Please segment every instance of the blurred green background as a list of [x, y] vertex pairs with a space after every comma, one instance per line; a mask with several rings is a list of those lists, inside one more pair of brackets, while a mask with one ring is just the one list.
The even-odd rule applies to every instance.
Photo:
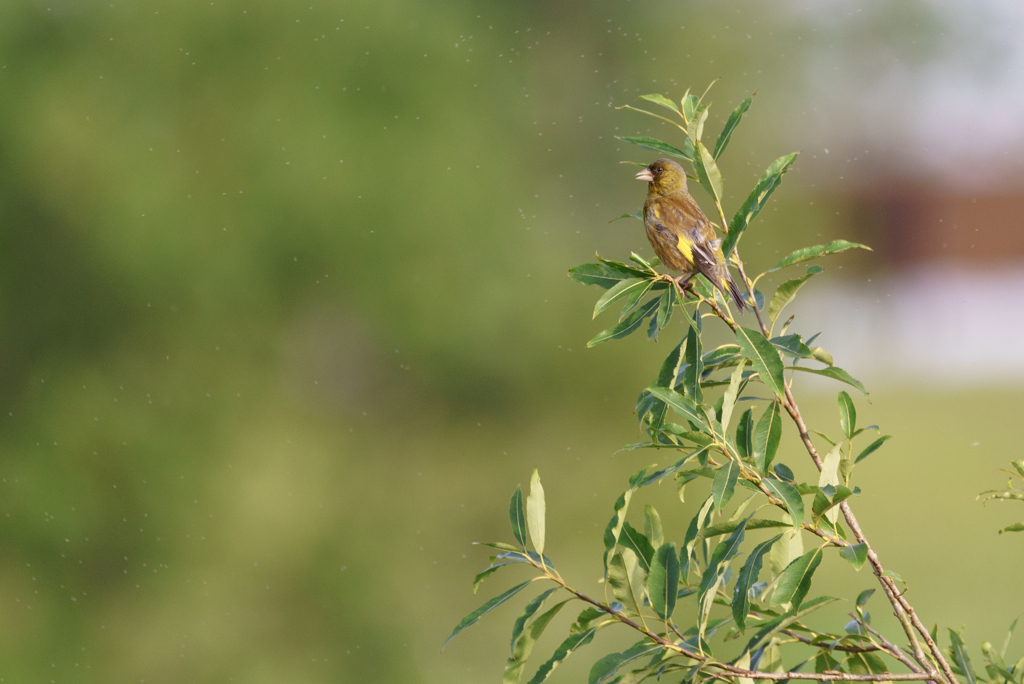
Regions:
[[[794, 248], [839, 237], [886, 241], [876, 225], [847, 209], [893, 167], [908, 166], [896, 127], [863, 141], [858, 105], [915, 107], [890, 87], [879, 104], [870, 77], [892, 63], [908, 81], [944, 64], [963, 79], [959, 53], [983, 73], [1006, 56], [965, 50], [1000, 25], [992, 11], [959, 25], [941, 3], [827, 3], [812, 10], [794, 3], [288, 2], [76, 2], [43, 0], [0, 3], [0, 499], [0, 682], [497, 682], [515, 609], [505, 607], [438, 653], [454, 623], [522, 572], [493, 576], [474, 598], [470, 584], [488, 555], [472, 541], [507, 540], [507, 497], [539, 465], [548, 495], [548, 552], [578, 585], [599, 592], [601, 531], [627, 479], [650, 455], [613, 452], [638, 438], [631, 407], [679, 331], [655, 344], [638, 337], [585, 351], [585, 342], [612, 319], [589, 320], [596, 292], [570, 283], [565, 270], [600, 253], [612, 258], [651, 253], [637, 222], [608, 220], [639, 208], [644, 190], [621, 160], [650, 161], [655, 156], [614, 140], [620, 134], [671, 135], [646, 117], [612, 108], [646, 92], [702, 91], [714, 78], [709, 137], [742, 97], [760, 93], [722, 161], [730, 212], [772, 159], [799, 148], [806, 151], [744, 243], [747, 263], [763, 268]], [[1021, 512], [973, 502], [976, 492], [1003, 484], [997, 468], [1020, 456], [1017, 419], [1024, 394], [1021, 383], [924, 385], [894, 378], [859, 403], [862, 424], [876, 422], [896, 438], [858, 470], [860, 519], [885, 563], [910, 582], [910, 598], [927, 624], [967, 625], [967, 642], [997, 641], [1020, 611], [1021, 539], [994, 534]], [[853, 290], [902, 266], [883, 249], [827, 262], [833, 286]], [[825, 431], [837, 432], [836, 386], [804, 385], [804, 412]], [[838, 562], [822, 566], [814, 590], [849, 597], [873, 582]], [[669, 535], [682, 535], [698, 491], [681, 507], [669, 486], [644, 499], [658, 504]], [[554, 673], [552, 681], [576, 681], [613, 636]], [[802, 467], [795, 433], [789, 431], [779, 458]], [[538, 647], [538, 661], [561, 637], [559, 625]], [[870, 366], [835, 360], [871, 383]], [[864, 146], [874, 164], [836, 152]]]

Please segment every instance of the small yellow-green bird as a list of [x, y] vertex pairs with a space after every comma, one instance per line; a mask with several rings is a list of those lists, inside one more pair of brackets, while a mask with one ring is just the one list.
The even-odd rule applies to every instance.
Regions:
[[681, 286], [699, 272], [725, 295], [730, 296], [741, 311], [748, 308], [727, 267], [721, 248], [721, 242], [707, 218], [688, 191], [685, 172], [679, 164], [669, 159], [658, 159], [636, 174], [636, 179], [648, 182], [648, 192], [643, 211], [646, 234], [657, 256], [666, 267], [684, 272], [675, 279]]

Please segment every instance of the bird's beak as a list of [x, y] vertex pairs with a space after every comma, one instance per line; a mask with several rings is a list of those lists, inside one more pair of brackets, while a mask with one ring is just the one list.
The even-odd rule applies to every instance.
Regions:
[[647, 182], [654, 182], [654, 177], [652, 173], [649, 168], [645, 168], [636, 174], [635, 179]]

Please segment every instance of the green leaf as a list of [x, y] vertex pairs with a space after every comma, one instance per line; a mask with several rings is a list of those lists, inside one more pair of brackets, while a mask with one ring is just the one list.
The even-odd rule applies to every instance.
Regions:
[[648, 503], [645, 507], [645, 534], [654, 546], [660, 548], [664, 543], [664, 536], [661, 519], [655, 508]]
[[645, 149], [660, 152], [690, 161], [693, 161], [693, 153], [688, 154], [682, 150], [654, 138], [644, 136], [628, 137], [622, 137], [616, 136], [617, 139], [630, 143], [635, 144]]
[[744, 537], [746, 524], [752, 516], [741, 522], [731, 536], [717, 545], [702, 575], [698, 591], [698, 635], [703, 639], [711, 607], [716, 596], [716, 589], [731, 559], [736, 555], [740, 548]]
[[540, 684], [545, 681], [552, 671], [562, 662], [577, 649], [591, 642], [596, 631], [596, 628], [592, 627], [585, 631], [570, 635], [556, 650], [549, 660], [542, 665], [528, 684]]
[[732, 604], [732, 612], [734, 620], [741, 631], [745, 630], [745, 622], [750, 606], [750, 599], [749, 592], [751, 587], [757, 580], [762, 566], [764, 555], [768, 553], [773, 545], [784, 535], [780, 534], [760, 544], [752, 551], [742, 567], [737, 577]]
[[781, 439], [782, 424], [780, 416], [780, 410], [778, 402], [772, 402], [759, 420], [753, 436], [753, 456], [757, 468], [760, 474], [767, 475], [774, 459]]
[[587, 285], [597, 285], [605, 289], [611, 288], [623, 280], [644, 276], [639, 271], [635, 272], [620, 264], [604, 262], [600, 263], [588, 263], [569, 269], [569, 276], [571, 280]]
[[644, 574], [649, 574], [655, 551], [655, 549], [648, 537], [636, 530], [626, 521], [619, 537], [618, 543], [632, 550], [636, 555]]
[[[734, 531], [741, 521], [739, 520], [730, 520], [730, 521], [709, 526], [703, 530], [702, 536], [707, 539]], [[790, 527], [792, 523], [769, 519], [755, 519], [750, 520], [746, 525], [746, 530], [751, 531], [751, 530], [772, 528]]]
[[783, 572], [779, 579], [771, 600], [772, 606], [790, 602], [794, 609], [798, 609], [810, 588], [812, 575], [820, 563], [823, 555], [823, 549], [819, 547], [794, 560]]
[[703, 401], [703, 395], [701, 387], [701, 378], [703, 371], [703, 364], [701, 334], [701, 317], [699, 312], [695, 307], [692, 325], [688, 328], [685, 350], [685, 360], [687, 365], [684, 371], [682, 383], [684, 394], [692, 399], [694, 403], [699, 404]]
[[[633, 218], [639, 220], [643, 222], [642, 209], [634, 213], [625, 213], [609, 221], [611, 223], [622, 219]], [[645, 166], [646, 165], [638, 164], [641, 166]]]
[[531, 654], [535, 644], [551, 620], [572, 598], [558, 604], [534, 620], [518, 639], [513, 638], [513, 655], [508, 659], [503, 679], [503, 684], [519, 684], [528, 658]]
[[546, 507], [543, 488], [541, 484], [538, 469], [535, 468], [531, 478], [531, 489], [526, 504], [529, 535], [538, 554], [543, 554], [545, 539], [545, 511]]
[[639, 99], [643, 99], [662, 106], [669, 109], [682, 117], [682, 112], [675, 102], [667, 98], [660, 94], [648, 94], [646, 95], [641, 95]]
[[476, 623], [480, 618], [511, 598], [520, 591], [530, 584], [533, 580], [529, 580], [510, 589], [498, 596], [488, 601], [479, 608], [468, 615], [456, 626], [452, 633], [445, 641], [445, 645], [466, 628]]
[[856, 409], [852, 399], [848, 393], [844, 391], [840, 391], [838, 395], [838, 400], [840, 415], [840, 424], [843, 431], [847, 438], [851, 438], [856, 430], [856, 417], [857, 419]]
[[698, 512], [691, 520], [680, 551], [681, 575], [685, 582], [688, 577], [691, 559], [701, 531], [706, 525], [709, 519], [714, 502], [713, 497], [709, 496], [698, 511]]
[[679, 564], [674, 541], [659, 546], [652, 564], [648, 582], [648, 588], [652, 608], [657, 615], [663, 619], [669, 619], [674, 611], [679, 582]]
[[675, 293], [670, 289], [666, 289], [661, 298], [655, 320], [658, 329], [664, 329], [668, 324], [671, 319], [675, 297]]
[[[656, 288], [653, 280], [647, 280], [644, 286], [635, 289], [628, 295], [618, 318], [619, 322], [623, 321], [633, 312], [637, 309], [642, 298], [650, 291]], [[644, 304], [650, 304], [650, 300]]]
[[752, 409], [748, 409], [742, 413], [737, 425], [736, 434], [736, 444], [739, 454], [742, 459], [749, 459], [753, 450], [753, 434], [754, 430]]
[[558, 590], [558, 586], [541, 593], [533, 599], [525, 606], [523, 611], [514, 623], [510, 647], [510, 652], [515, 653], [516, 644], [523, 631], [525, 624], [539, 609], [547, 598], [553, 593]]
[[727, 431], [738, 395], [746, 359], [741, 359], [737, 365], [731, 376], [729, 386], [723, 397], [723, 403], [721, 415], [721, 421], [723, 432]]
[[645, 318], [655, 312], [659, 304], [660, 299], [656, 297], [650, 300], [638, 308], [624, 320], [615, 326], [600, 333], [587, 343], [587, 349], [604, 342], [614, 339], [620, 339], [627, 336], [639, 328]]
[[838, 600], [832, 597], [822, 596], [802, 604], [800, 608], [792, 608], [786, 613], [765, 623], [752, 638], [748, 643], [744, 650], [749, 652], [753, 652], [770, 641], [771, 637], [795, 623], [801, 620], [809, 614], [825, 606]]
[[744, 356], [750, 360], [752, 365], [762, 382], [780, 398], [784, 397], [785, 387], [783, 372], [783, 364], [776, 349], [760, 332], [741, 327], [736, 330], [736, 338]]
[[[603, 684], [608, 681], [624, 666], [648, 655], [661, 651], [663, 647], [659, 644], [652, 644], [650, 640], [645, 638], [622, 653], [612, 653], [602, 658], [596, 662], [589, 673], [588, 684]], [[620, 677], [614, 680], [615, 684], [622, 684], [624, 680]]]
[[858, 463], [873, 453], [885, 443], [892, 436], [888, 435], [884, 435], [874, 441], [859, 454], [855, 459], [855, 463]]
[[851, 376], [844, 370], [838, 367], [830, 367], [821, 369], [817, 369], [799, 366], [787, 366], [786, 369], [815, 374], [834, 379], [850, 385], [858, 389], [865, 395], [869, 394], [862, 383]]
[[478, 589], [484, 580], [499, 569], [505, 565], [509, 564], [511, 563], [503, 563], [493, 564], [475, 576], [473, 584], [473, 594], [476, 595]]
[[688, 397], [680, 394], [670, 389], [652, 386], [647, 388], [649, 392], [657, 398], [664, 402], [678, 414], [687, 419], [702, 427], [706, 427], [706, 418], [698, 410], [694, 402]]
[[723, 197], [723, 184], [721, 174], [713, 156], [698, 139], [695, 143], [694, 167], [697, 172], [698, 180], [701, 185], [709, 194], [716, 203], [720, 203]]
[[959, 632], [949, 628], [950, 638], [953, 652], [956, 663], [967, 679], [967, 684], [976, 684], [976, 676], [964, 643], [961, 638]]
[[848, 665], [849, 671], [854, 674], [881, 674], [888, 671], [886, 664], [879, 656], [871, 652], [862, 652], [858, 653], [852, 653], [848, 655], [844, 663]]
[[803, 523], [804, 517], [804, 505], [798, 490], [788, 483], [769, 477], [764, 477], [762, 482], [774, 495], [785, 503], [788, 509], [789, 514], [792, 519], [794, 528], [799, 529]]
[[634, 615], [639, 615], [643, 601], [645, 579], [643, 571], [639, 564], [636, 554], [630, 549], [626, 548], [614, 556], [608, 567], [608, 584], [615, 598], [622, 603], [627, 612]]
[[713, 156], [715, 160], [718, 160], [730, 141], [733, 133], [739, 124], [743, 116], [748, 110], [752, 102], [754, 95], [747, 98], [736, 107], [730, 115], [726, 123], [718, 137], [714, 149]]
[[783, 310], [795, 297], [800, 288], [804, 285], [806, 281], [816, 274], [821, 273], [824, 269], [819, 266], [810, 266], [805, 275], [795, 279], [789, 280], [783, 283], [778, 287], [769, 304], [769, 318], [773, 325]]
[[632, 485], [618, 497], [614, 505], [614, 513], [605, 530], [603, 539], [605, 546], [604, 562], [605, 574], [607, 579], [608, 565], [620, 537], [625, 522], [625, 518], [629, 503], [635, 489]]
[[740, 469], [739, 465], [735, 460], [731, 460], [719, 469], [712, 484], [712, 493], [715, 503], [715, 510], [720, 511], [726, 506], [733, 496]]
[[859, 571], [866, 561], [867, 557], [867, 543], [859, 543], [854, 545], [844, 547], [840, 549], [840, 556], [850, 562], [853, 566], [855, 570]]
[[726, 263], [744, 231], [762, 209], [773, 192], [780, 183], [783, 175], [795, 161], [799, 153], [792, 153], [774, 161], [762, 175], [755, 187], [732, 219], [729, 230], [722, 247]]
[[518, 485], [512, 497], [509, 510], [513, 533], [515, 538], [523, 548], [526, 544], [526, 524], [521, 487]]
[[662, 387], [673, 389], [674, 388], [680, 367], [685, 363], [685, 352], [686, 338], [683, 339], [666, 358], [661, 367], [656, 385]]
[[1004, 532], [1017, 532], [1024, 531], [1024, 522], [1019, 522], [1008, 526], [999, 530], [998, 533], [1001, 534]]
[[609, 289], [598, 301], [595, 306], [593, 314], [593, 318], [595, 318], [606, 309], [621, 298], [626, 297], [637, 292], [642, 292], [645, 288], [649, 288], [651, 284], [651, 280], [646, 278], [629, 278], [631, 279], [622, 280]]
[[862, 244], [849, 242], [849, 241], [839, 239], [833, 241], [826, 245], [819, 245], [796, 250], [782, 260], [767, 272], [773, 272], [785, 267], [824, 256], [835, 254], [851, 249], [858, 248], [872, 251], [870, 247]]

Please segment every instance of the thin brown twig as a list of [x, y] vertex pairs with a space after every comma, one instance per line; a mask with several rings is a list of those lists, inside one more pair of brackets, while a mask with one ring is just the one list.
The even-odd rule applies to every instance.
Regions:
[[918, 664], [905, 655], [903, 651], [897, 646], [888, 640], [876, 630], [869, 625], [860, 617], [853, 613], [847, 613], [852, 617], [859, 622], [862, 627], [880, 642], [884, 651], [903, 664], [914, 672], [920, 672], [921, 670]]

